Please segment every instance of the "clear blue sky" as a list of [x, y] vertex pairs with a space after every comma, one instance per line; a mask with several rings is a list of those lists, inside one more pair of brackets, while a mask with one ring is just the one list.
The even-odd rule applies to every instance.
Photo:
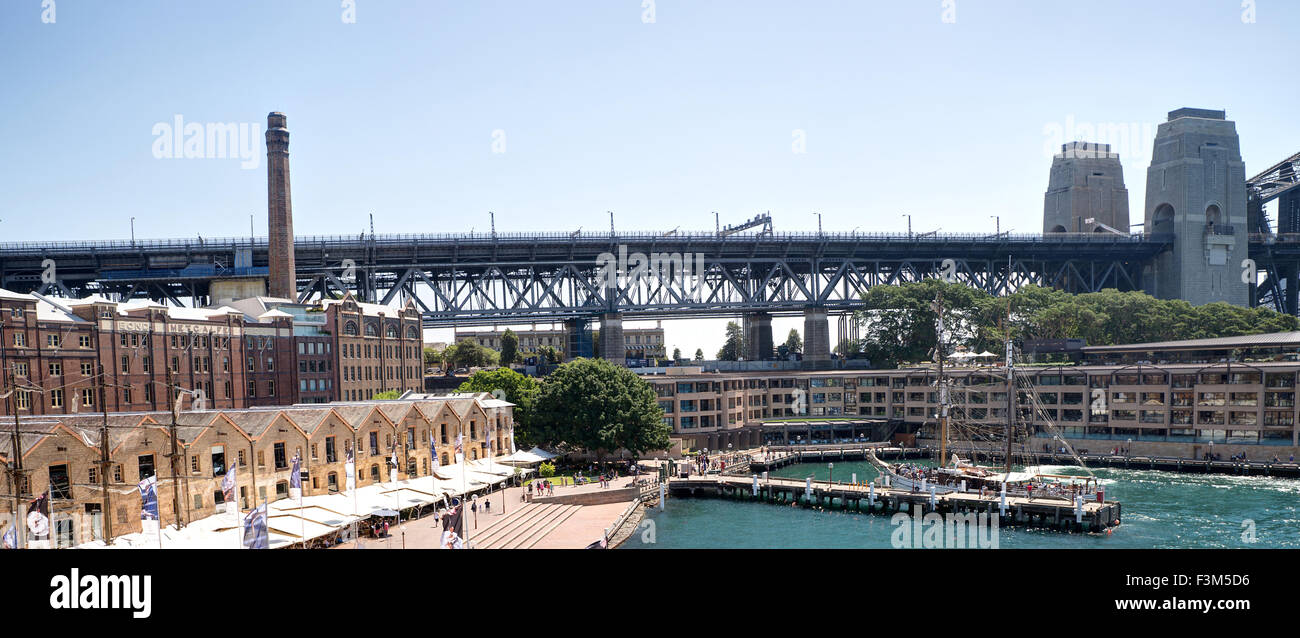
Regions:
[[[717, 210], [726, 224], [771, 209], [778, 230], [815, 230], [817, 210], [828, 230], [901, 231], [910, 212], [918, 231], [986, 232], [1000, 214], [1003, 229], [1037, 232], [1050, 162], [1046, 149], [1069, 123], [1120, 124], [1150, 134], [1170, 109], [1186, 106], [1225, 109], [1238, 128], [1248, 174], [1264, 168], [1300, 148], [1295, 116], [1297, 86], [1284, 72], [1300, 27], [1300, 3], [1258, 0], [1254, 23], [1244, 23], [1241, 0], [1027, 2], [954, 0], [956, 22], [944, 23], [942, 0], [806, 2], [656, 0], [651, 24], [641, 1], [499, 2], [356, 0], [356, 22], [344, 24], [340, 0], [221, 1], [56, 0], [54, 24], [43, 24], [41, 0], [7, 0], [0, 5], [0, 140], [0, 240], [126, 238], [134, 215], [138, 237], [247, 235], [250, 213], [265, 234], [265, 149], [257, 139], [258, 167], [243, 170], [238, 159], [155, 159], [153, 126], [179, 114], [188, 122], [249, 122], [264, 130], [267, 111], [282, 110], [289, 120], [295, 229], [298, 234], [359, 233], [373, 211], [379, 233], [485, 230], [488, 210], [496, 211], [498, 230], [605, 229], [612, 209], [620, 229], [710, 229]], [[1121, 146], [1134, 221], [1141, 221], [1149, 136]], [[676, 343], [686, 352], [717, 349], [721, 329]], [[505, 131], [505, 153], [493, 153], [493, 131]], [[792, 152], [795, 129], [806, 135], [806, 153]]]

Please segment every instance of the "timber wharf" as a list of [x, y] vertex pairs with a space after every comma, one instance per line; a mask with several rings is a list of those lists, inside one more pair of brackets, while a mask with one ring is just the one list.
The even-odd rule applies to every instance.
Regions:
[[716, 497], [778, 504], [883, 514], [920, 509], [923, 513], [986, 514], [998, 517], [999, 525], [1042, 528], [1058, 531], [1098, 533], [1120, 524], [1121, 503], [1113, 501], [1074, 501], [1049, 497], [1031, 498], [956, 492], [940, 494], [850, 483], [776, 478], [743, 477], [730, 474], [668, 479], [666, 489], [672, 497]]

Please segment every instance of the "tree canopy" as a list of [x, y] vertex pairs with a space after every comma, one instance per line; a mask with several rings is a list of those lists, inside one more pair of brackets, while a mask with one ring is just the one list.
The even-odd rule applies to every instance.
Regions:
[[501, 346], [499, 359], [501, 364], [507, 366], [516, 362], [518, 355], [518, 337], [511, 329], [507, 328], [502, 335], [501, 340]]
[[[962, 284], [930, 279], [898, 286], [878, 285], [863, 294], [863, 308], [855, 314], [864, 338], [860, 351], [876, 365], [889, 366], [932, 359], [936, 341], [936, 314], [930, 305], [942, 290], [948, 336], [945, 351], [962, 344], [976, 350], [1000, 352], [1008, 327], [1015, 340], [1081, 338], [1092, 346], [1184, 339], [1212, 338], [1297, 330], [1298, 318], [1263, 308], [1246, 308], [1219, 302], [1196, 307], [1183, 300], [1161, 300], [1141, 292], [1122, 292], [1112, 289], [1078, 295], [1039, 286], [1025, 286], [1008, 297], [996, 297]], [[1010, 321], [1006, 321], [1010, 301]]]
[[471, 338], [466, 337], [453, 346], [449, 346], [443, 355], [448, 367], [486, 367], [497, 364], [500, 356], [496, 351], [481, 345]]
[[625, 449], [635, 454], [669, 448], [671, 428], [663, 422], [663, 414], [652, 387], [630, 370], [599, 359], [578, 358], [560, 366], [542, 382], [535, 409], [528, 426], [528, 441], [536, 445], [569, 447], [603, 454], [618, 449]]
[[803, 344], [799, 333], [797, 329], [792, 328], [789, 333], [787, 339], [783, 345], [787, 354], [798, 354], [802, 353]]
[[741, 326], [733, 321], [729, 321], [726, 326], [726, 335], [723, 346], [718, 352], [716, 358], [723, 361], [736, 361], [740, 359], [743, 351], [743, 335]]
[[530, 425], [540, 390], [538, 382], [533, 378], [504, 367], [491, 370], [481, 370], [476, 372], [457, 388], [457, 392], [492, 392], [499, 389], [504, 391], [506, 400], [515, 404], [514, 415], [516, 442], [521, 445], [530, 446], [539, 444], [531, 438]]

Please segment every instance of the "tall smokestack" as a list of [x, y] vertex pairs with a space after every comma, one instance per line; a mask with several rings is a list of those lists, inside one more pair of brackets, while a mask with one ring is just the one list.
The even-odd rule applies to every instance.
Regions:
[[286, 116], [278, 111], [268, 114], [266, 137], [268, 177], [268, 232], [269, 296], [296, 299], [296, 279], [288, 155], [289, 135]]

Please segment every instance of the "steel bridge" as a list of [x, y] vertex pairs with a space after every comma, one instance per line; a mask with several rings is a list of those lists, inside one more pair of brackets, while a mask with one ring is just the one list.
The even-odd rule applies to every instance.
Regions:
[[[1031, 283], [1076, 292], [1142, 289], [1143, 265], [1171, 245], [1172, 237], [1078, 233], [1035, 235], [804, 233], [721, 234], [717, 233], [564, 233], [303, 236], [294, 240], [300, 302], [350, 291], [361, 299], [385, 303], [410, 297], [422, 311], [426, 326], [546, 322], [617, 312], [628, 318], [727, 316], [751, 312], [794, 314], [811, 307], [851, 309], [869, 287], [942, 276], [999, 295]], [[0, 288], [75, 296], [100, 294], [120, 299], [147, 298], [178, 305], [208, 304], [214, 281], [267, 275], [266, 238], [128, 240], [124, 241], [0, 243]], [[638, 255], [655, 264], [654, 272], [637, 272]]]

